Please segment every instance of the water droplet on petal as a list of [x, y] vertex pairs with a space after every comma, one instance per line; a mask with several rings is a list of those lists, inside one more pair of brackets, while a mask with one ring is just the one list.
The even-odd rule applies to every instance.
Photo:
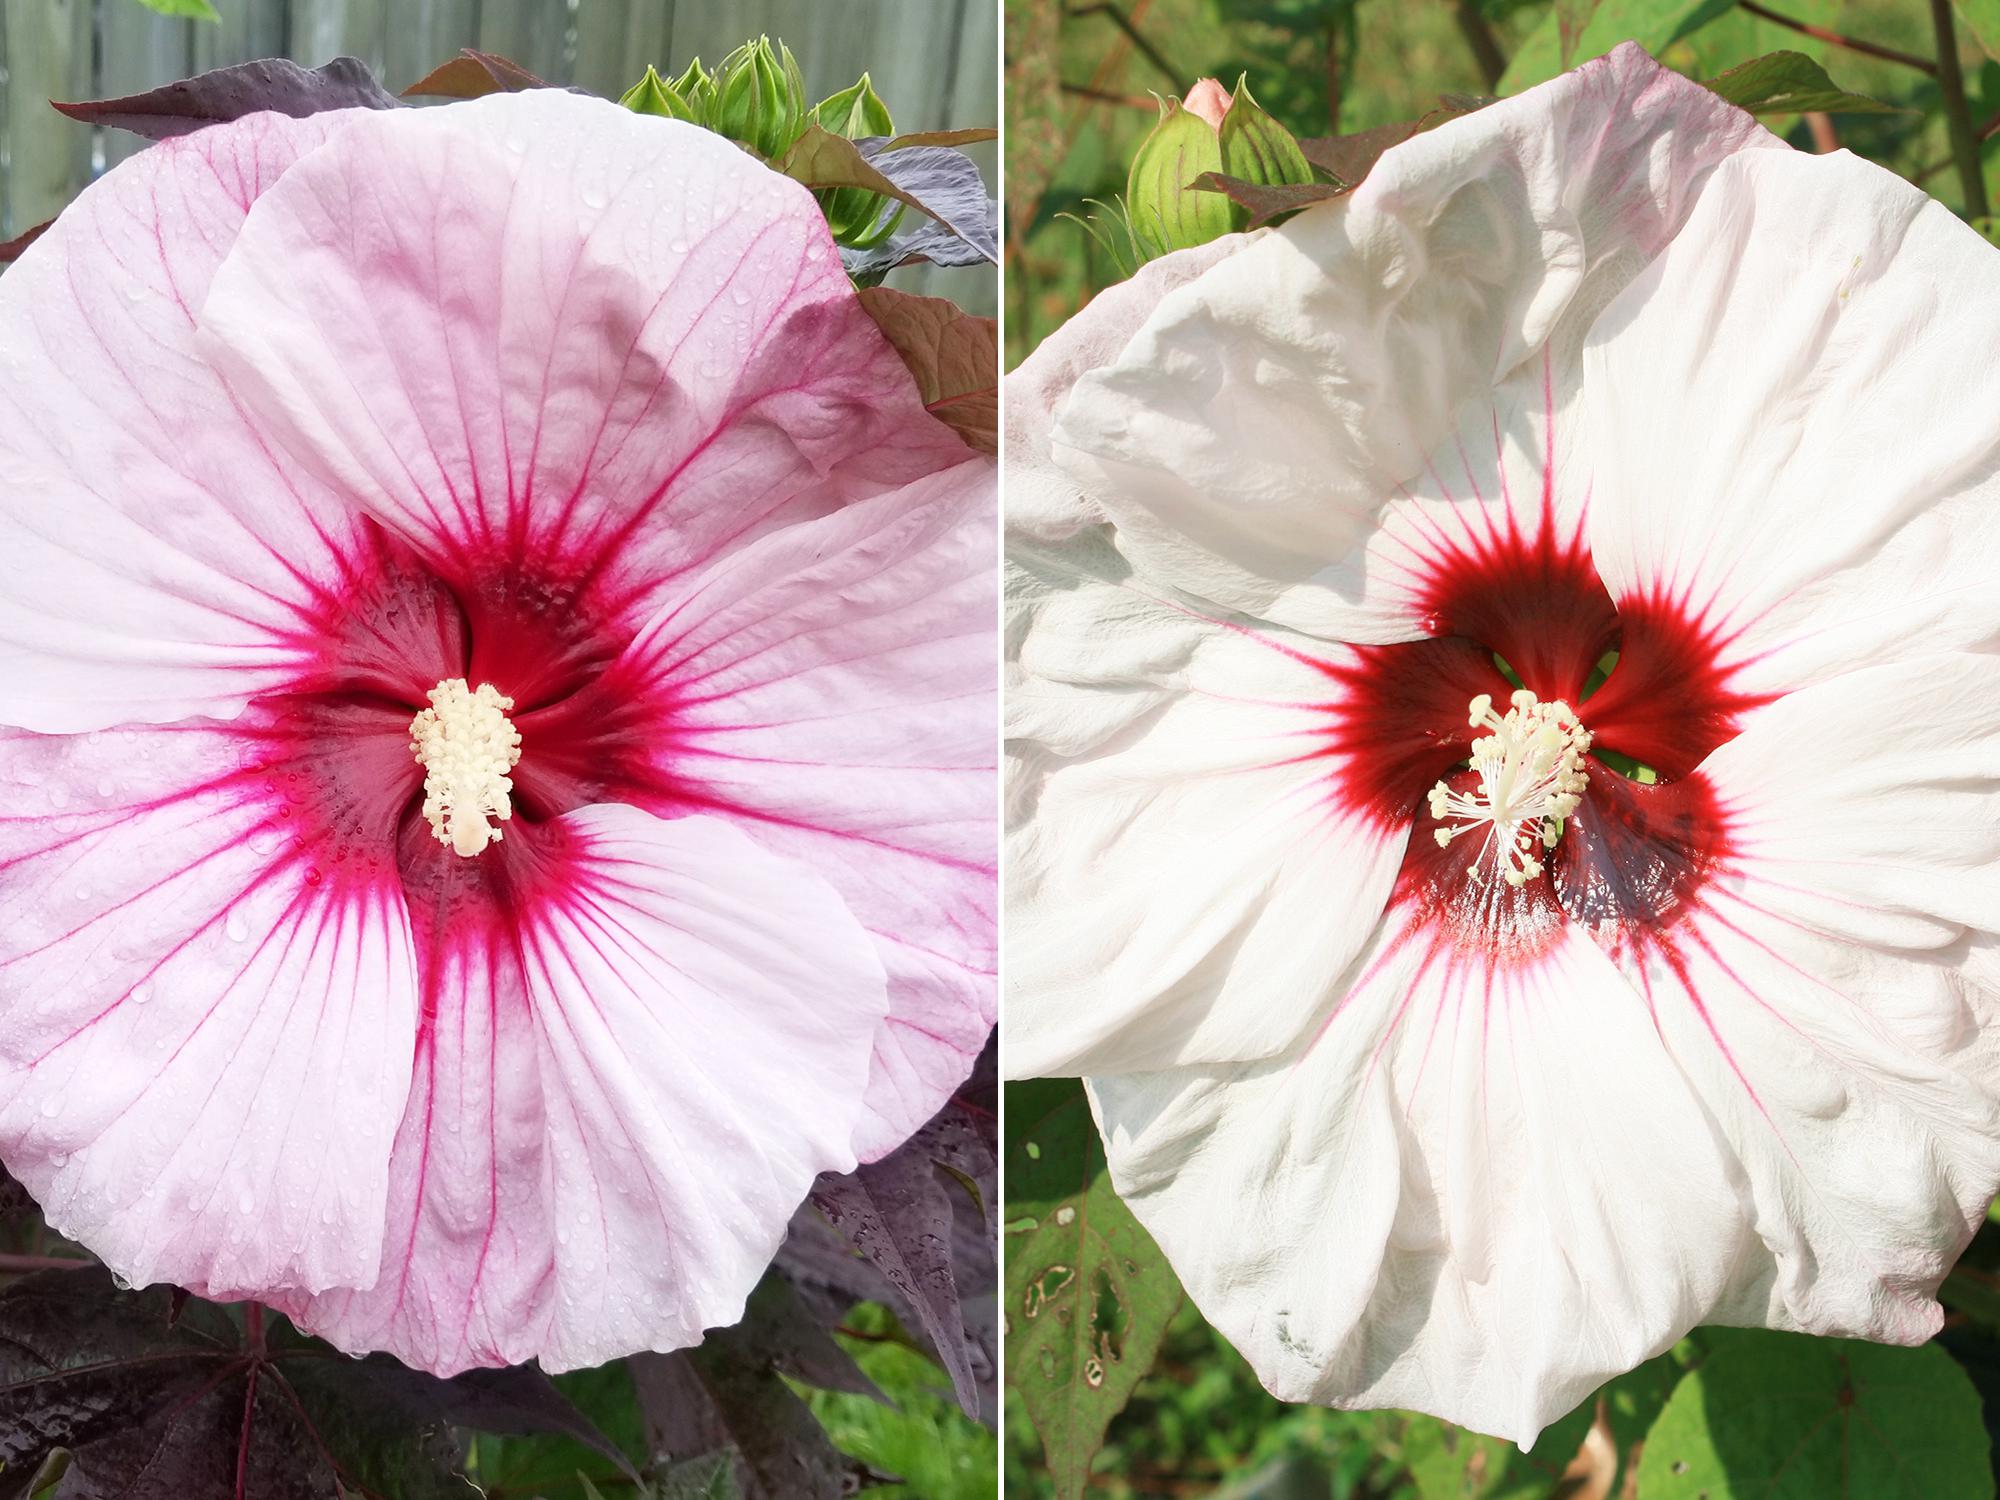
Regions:
[[248, 929], [247, 925], [240, 916], [232, 912], [228, 918], [224, 928], [227, 936], [232, 942], [241, 942], [246, 940], [248, 936]]

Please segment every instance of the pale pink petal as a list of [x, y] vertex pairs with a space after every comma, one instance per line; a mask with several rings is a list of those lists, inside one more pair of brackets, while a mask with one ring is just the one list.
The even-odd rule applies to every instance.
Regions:
[[[978, 460], [764, 538], [695, 576], [589, 691], [519, 721], [528, 748], [518, 774], [527, 796], [547, 786], [558, 805], [630, 796], [661, 813], [712, 812], [736, 822], [754, 841], [827, 879], [875, 940], [889, 976], [890, 1000], [857, 1149], [866, 1160], [890, 1150], [930, 1117], [969, 1071], [995, 1016], [995, 469]], [[536, 743], [578, 738], [591, 723], [611, 733], [618, 763], [551, 764]]]
[[1598, 483], [1590, 533], [1600, 569], [1617, 600], [1675, 600], [1707, 621], [1745, 692], [1779, 691], [1872, 663], [1976, 644], [2000, 634], [2000, 596], [1991, 562], [2000, 544], [2000, 430], [1984, 415], [2000, 409], [2000, 300], [1991, 296], [2000, 253], [1921, 190], [1856, 157], [1754, 152], [1719, 169], [1675, 244], [1606, 311], [1586, 353], [1586, 416]]
[[1991, 944], [2000, 921], [2000, 659], [1967, 655], [1931, 657], [1844, 675], [1792, 694], [1760, 713], [1702, 767], [1729, 811], [1729, 862], [1686, 925], [1621, 956], [1645, 990], [1680, 1065], [1701, 1092], [1750, 1185], [1760, 1243], [1734, 1274], [1716, 1319], [1911, 1344], [1930, 1336], [1942, 1316], [1933, 1294], [2000, 1189], [2000, 1002], [1968, 975], [1965, 953]]
[[300, 464], [397, 530], [469, 594], [529, 575], [554, 610], [638, 626], [686, 569], [758, 532], [964, 460], [963, 443], [922, 409], [914, 382], [855, 298], [812, 195], [712, 133], [552, 89], [361, 121], [263, 200], [203, 309], [204, 350]]
[[[314, 747], [274, 757], [283, 730], [258, 707], [226, 730], [204, 724], [60, 737], [0, 733], [0, 1159], [37, 1196], [52, 1226], [84, 1244], [132, 1283], [162, 1280], [222, 1298], [283, 1284], [317, 1288], [373, 1282], [381, 1255], [390, 1145], [408, 1087], [418, 991], [408, 922], [390, 858], [398, 785], [410, 789], [405, 726], [387, 718], [335, 758]], [[336, 792], [337, 824], [298, 794], [298, 776]]]
[[1546, 356], [1563, 373], [1602, 306], [1672, 239], [1717, 163], [1748, 147], [1781, 145], [1748, 116], [1628, 45], [1548, 84], [1442, 125], [1387, 152], [1350, 197], [1303, 213], [1163, 298], [1113, 366], [1084, 375], [1058, 416], [1053, 452], [1119, 527], [1122, 547], [1149, 575], [1211, 601], [1315, 633], [1338, 635], [1347, 607], [1339, 589], [1316, 575], [1361, 540], [1374, 511], [1448, 439], [1468, 402], [1484, 405], [1493, 387]]
[[1201, 1312], [1243, 1352], [1278, 1398], [1348, 1407], [1405, 1407], [1526, 1443], [1605, 1381], [1667, 1347], [1706, 1315], [1753, 1240], [1738, 1190], [1696, 1098], [1662, 1043], [1642, 999], [1581, 932], [1568, 927], [1535, 959], [1494, 973], [1489, 953], [1454, 949], [1450, 936], [1392, 914], [1309, 1044], [1266, 1063], [1089, 1080], [1116, 1187], [1169, 1256]]
[[194, 321], [250, 207], [295, 161], [346, 126], [354, 111], [294, 120], [266, 113], [154, 146], [86, 190], [0, 282], [0, 611], [0, 722], [59, 733], [236, 712], [251, 697], [285, 680], [313, 650], [307, 621], [337, 583], [355, 519], [273, 453], [195, 349]]
[[[429, 988], [409, 1104], [397, 1137], [384, 1272], [372, 1289], [285, 1301], [302, 1324], [348, 1350], [382, 1349], [434, 1373], [537, 1358], [552, 1371], [597, 1363], [640, 1348], [679, 1348], [736, 1319], [817, 1173], [850, 1169], [873, 1041], [886, 1008], [882, 970], [869, 941], [830, 885], [712, 817], [663, 820], [629, 807], [583, 808], [543, 830], [509, 829], [504, 866], [482, 862], [457, 892], [442, 891], [438, 929], [428, 937]], [[488, 898], [507, 903], [496, 922]]]

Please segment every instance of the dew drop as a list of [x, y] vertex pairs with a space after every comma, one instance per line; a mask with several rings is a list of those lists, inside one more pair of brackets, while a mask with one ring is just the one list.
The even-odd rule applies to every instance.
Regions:
[[237, 1207], [240, 1214], [249, 1215], [255, 1211], [255, 1201], [254, 1194], [247, 1188], [240, 1193], [237, 1202]]
[[232, 912], [228, 918], [225, 927], [226, 936], [233, 942], [244, 942], [248, 936], [248, 930], [247, 925], [240, 916]]

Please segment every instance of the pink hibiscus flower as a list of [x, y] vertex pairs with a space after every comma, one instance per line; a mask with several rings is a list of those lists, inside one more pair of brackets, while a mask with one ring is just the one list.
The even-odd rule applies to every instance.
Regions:
[[130, 1280], [270, 1301], [347, 1350], [383, 1349], [432, 1372], [538, 1357], [555, 1370], [689, 1342], [736, 1317], [816, 1174], [882, 1155], [922, 1122], [965, 1074], [991, 1022], [991, 467], [924, 411], [908, 374], [856, 302], [812, 196], [711, 134], [557, 91], [423, 110], [255, 117], [152, 147], [90, 189], [0, 283], [0, 758], [0, 1156], [65, 1232]]
[[1917, 1342], [1939, 1326], [1935, 1290], [2000, 1186], [2000, 666], [1999, 499], [1996, 251], [1919, 190], [1860, 160], [1789, 153], [1745, 115], [1630, 48], [1394, 148], [1353, 195], [1271, 230], [1164, 259], [1096, 302], [1009, 381], [1009, 498], [1018, 570], [1006, 1060], [1014, 1072], [1086, 1073], [1115, 1182], [1209, 1316], [1285, 1399], [1416, 1408], [1520, 1441], [1704, 1321]]

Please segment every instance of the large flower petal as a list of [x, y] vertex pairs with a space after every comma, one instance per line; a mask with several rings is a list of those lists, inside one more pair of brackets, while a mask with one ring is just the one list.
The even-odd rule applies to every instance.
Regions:
[[484, 591], [512, 590], [558, 623], [581, 607], [637, 628], [686, 569], [759, 530], [964, 460], [964, 444], [923, 410], [914, 382], [855, 298], [812, 196], [714, 134], [561, 91], [539, 91], [357, 123], [260, 203], [202, 310], [207, 351], [248, 405], [304, 466], [402, 533], [476, 606]]
[[1166, 1251], [1202, 1312], [1245, 1353], [1274, 1395], [1340, 1406], [1406, 1406], [1525, 1443], [1600, 1384], [1664, 1348], [1712, 1308], [1749, 1237], [1747, 1217], [1698, 1102], [1668, 1056], [1641, 999], [1584, 936], [1568, 929], [1537, 959], [1494, 976], [1485, 953], [1460, 953], [1402, 912], [1391, 917], [1312, 1042], [1282, 1059], [1224, 1070], [1187, 1070], [1089, 1081], [1116, 1186]]
[[251, 207], [292, 165], [355, 118], [350, 111], [297, 120], [267, 113], [156, 145], [87, 189], [0, 283], [0, 638], [0, 722], [56, 733], [90, 730], [128, 722], [167, 722], [197, 712], [224, 718], [291, 675], [314, 648], [305, 619], [338, 584], [352, 516], [275, 456], [195, 349], [195, 319]]
[[[1383, 913], [1408, 836], [1407, 806], [1395, 817], [1351, 798], [1370, 778], [1355, 766], [1356, 755], [1388, 755], [1404, 736], [1341, 732], [1350, 694], [1339, 678], [1346, 654], [1321, 662], [1272, 637], [1229, 631], [1211, 623], [1180, 697], [1092, 755], [1054, 766], [1041, 789], [1036, 811], [1009, 842], [1009, 1036], [1008, 1073], [1120, 1072], [1263, 1057], [1297, 1042]], [[1416, 753], [1438, 759], [1406, 777], [1410, 803], [1461, 751], [1424, 741]], [[1445, 722], [1463, 722], [1467, 690], [1447, 671]]]
[[1924, 192], [1856, 157], [1751, 152], [1719, 168], [1674, 245], [1604, 313], [1585, 355], [1585, 422], [1597, 477], [1590, 533], [1600, 568], [1621, 609], [1655, 600], [1673, 601], [1707, 623], [1743, 691], [1779, 691], [1859, 666], [1989, 640], [2000, 628], [2000, 591], [1992, 586], [1991, 560], [2000, 545], [2000, 431], [1988, 419], [1940, 420], [1941, 413], [2000, 410], [2000, 306], [1991, 294], [2000, 254]]
[[[0, 1011], [0, 1160], [33, 1191], [55, 1228], [80, 1240], [132, 1282], [168, 1280], [211, 1296], [254, 1294], [272, 1285], [367, 1285], [378, 1273], [391, 1143], [409, 1084], [418, 990], [409, 926], [389, 856], [397, 797], [385, 788], [412, 786], [405, 723], [388, 714], [375, 732], [328, 743], [255, 709], [225, 731], [206, 724], [69, 737], [0, 734]], [[333, 793], [333, 819], [297, 794], [301, 775]]]
[[1728, 865], [1681, 924], [1621, 955], [1648, 994], [1670, 1047], [1707, 1102], [1753, 1191], [1761, 1252], [1744, 1260], [1715, 1319], [1909, 1343], [1930, 1336], [1941, 1317], [1933, 1292], [2000, 1189], [2000, 1006], [1963, 968], [1968, 944], [1990, 944], [2000, 913], [2000, 659], [1951, 655], [1857, 672], [1793, 694], [1761, 712], [1703, 766], [1730, 812]]
[[1675, 235], [1716, 163], [1749, 146], [1779, 144], [1747, 116], [1628, 45], [1559, 79], [1423, 134], [1385, 154], [1352, 196], [1299, 216], [1164, 298], [1114, 366], [1083, 376], [1057, 421], [1056, 452], [1120, 528], [1123, 544], [1153, 576], [1230, 607], [1321, 634], [1338, 633], [1346, 615], [1339, 592], [1314, 576], [1358, 541], [1373, 511], [1448, 437], [1461, 410], [1545, 350], [1565, 370], [1598, 311]]
[[396, 1142], [388, 1236], [381, 1277], [367, 1290], [285, 1300], [288, 1312], [344, 1349], [383, 1349], [434, 1373], [537, 1358], [552, 1371], [598, 1363], [642, 1347], [676, 1349], [737, 1318], [817, 1173], [849, 1169], [872, 1047], [886, 1006], [882, 968], [867, 937], [828, 884], [712, 817], [662, 820], [626, 806], [582, 808], [541, 831], [518, 828], [470, 870], [416, 829], [405, 866], [440, 882], [425, 951], [427, 1002], [409, 1101]]
[[[736, 820], [756, 842], [815, 870], [835, 887], [878, 945], [890, 980], [890, 1013], [881, 1034], [859, 1151], [868, 1160], [894, 1147], [931, 1116], [967, 1073], [994, 1021], [994, 467], [978, 460], [760, 539], [695, 576], [590, 690], [519, 721], [527, 746], [518, 777], [524, 795], [563, 806], [628, 796], [661, 813], [708, 811]], [[564, 755], [565, 744], [590, 747], [576, 759]]]

